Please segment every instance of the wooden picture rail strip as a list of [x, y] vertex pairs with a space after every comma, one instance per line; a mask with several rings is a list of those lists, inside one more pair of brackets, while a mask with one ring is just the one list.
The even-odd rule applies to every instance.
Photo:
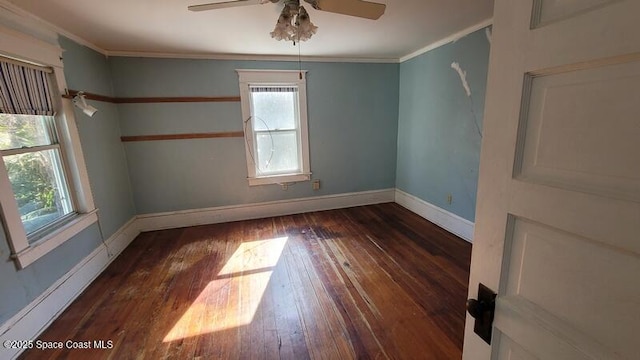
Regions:
[[[105, 102], [116, 103], [116, 99], [115, 98], [87, 92], [84, 92], [85, 98], [89, 100], [93, 100]], [[73, 90], [68, 90], [69, 94], [63, 94], [62, 96], [63, 98], [72, 99], [77, 95], [79, 91]]]
[[[121, 104], [146, 103], [182, 103], [205, 102], [240, 102], [240, 96], [206, 97], [134, 97], [128, 98], [110, 97], [92, 93], [84, 92], [85, 98], [91, 100]], [[62, 95], [65, 98], [72, 99], [78, 92], [77, 90], [68, 90], [69, 94]]]
[[232, 132], [204, 133], [169, 134], [157, 135], [124, 136], [120, 137], [122, 142], [129, 142], [152, 141], [175, 140], [198, 139], [225, 138], [245, 137], [243, 131], [236, 131]]
[[240, 97], [229, 96], [225, 97], [149, 97], [145, 98], [141, 97], [133, 98], [115, 98], [115, 103], [123, 103], [127, 104], [134, 103], [182, 103], [205, 102], [240, 102]]

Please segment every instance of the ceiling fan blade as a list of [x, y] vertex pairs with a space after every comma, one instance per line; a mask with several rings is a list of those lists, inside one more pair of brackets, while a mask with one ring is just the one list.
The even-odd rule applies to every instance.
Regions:
[[257, 5], [263, 2], [260, 0], [231, 0], [233, 1], [228, 1], [212, 3], [197, 5], [188, 6], [188, 10], [196, 12], [198, 11], [202, 11], [234, 7], [253, 5]]
[[359, 0], [317, 0], [317, 9], [319, 10], [336, 13], [375, 20], [379, 19], [384, 13], [386, 8], [385, 4], [376, 3]]

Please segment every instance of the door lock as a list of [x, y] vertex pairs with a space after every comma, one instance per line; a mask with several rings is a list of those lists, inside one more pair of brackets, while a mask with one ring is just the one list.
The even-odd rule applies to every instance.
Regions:
[[478, 299], [471, 299], [467, 300], [466, 307], [468, 313], [475, 319], [474, 328], [474, 332], [487, 343], [491, 344], [492, 327], [495, 311], [495, 303], [496, 293], [491, 290], [483, 284], [479, 284], [478, 293]]

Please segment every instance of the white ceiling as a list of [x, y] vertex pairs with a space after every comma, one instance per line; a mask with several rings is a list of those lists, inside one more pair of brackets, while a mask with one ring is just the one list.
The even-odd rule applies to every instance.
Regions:
[[[272, 39], [269, 34], [273, 29], [282, 7], [280, 3], [231, 8], [201, 12], [189, 12], [186, 6], [211, 2], [205, 0], [10, 0], [13, 4], [66, 32], [80, 38], [109, 55], [127, 55], [150, 53], [181, 56], [232, 54], [230, 55], [298, 55], [298, 48], [289, 43]], [[379, 20], [374, 21], [314, 10], [311, 6], [306, 6], [312, 21], [318, 28], [318, 33], [300, 47], [303, 56], [338, 58], [396, 60], [460, 31], [486, 21], [492, 17], [494, 0], [376, 0], [387, 5], [386, 12]]]

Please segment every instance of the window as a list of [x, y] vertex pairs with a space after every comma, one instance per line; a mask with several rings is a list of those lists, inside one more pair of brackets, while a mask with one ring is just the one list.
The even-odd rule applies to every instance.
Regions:
[[306, 77], [304, 72], [293, 71], [237, 70], [239, 74], [243, 121], [249, 185], [278, 184], [310, 180], [310, 175], [306, 96]]
[[30, 243], [34, 242], [40, 234], [64, 219], [75, 211], [70, 197], [70, 193], [63, 165], [61, 148], [58, 139], [58, 133], [53, 116], [5, 114], [0, 114], [0, 152], [18, 208], [22, 224]]
[[[72, 101], [60, 97], [65, 85], [61, 59], [61, 49], [35, 39], [7, 32], [7, 38], [0, 49], [0, 54], [11, 54], [11, 57], [0, 56], [0, 175], [0, 213], [12, 254], [18, 268], [24, 268], [98, 220], [92, 197], [74, 118]], [[28, 62], [16, 59], [22, 51], [30, 58]]]

